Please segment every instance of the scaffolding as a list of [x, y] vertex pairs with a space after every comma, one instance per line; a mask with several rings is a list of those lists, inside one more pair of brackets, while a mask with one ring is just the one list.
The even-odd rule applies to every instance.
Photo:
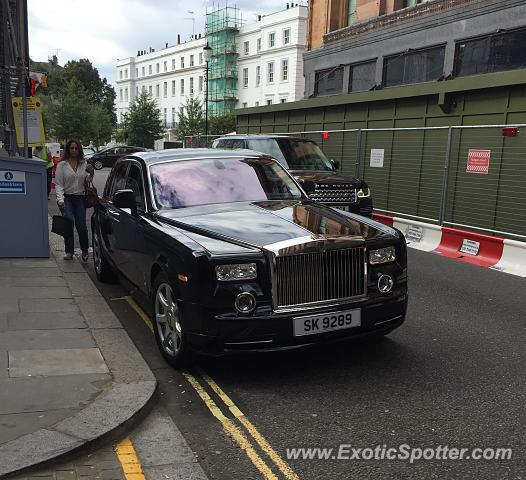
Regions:
[[227, 6], [206, 14], [206, 36], [208, 44], [212, 50], [210, 55], [208, 77], [208, 109], [210, 116], [219, 116], [230, 112], [235, 108], [237, 100], [237, 83], [238, 79], [237, 66], [238, 51], [236, 45], [236, 36], [242, 23], [240, 12], [237, 7]]
[[[0, 0], [0, 147], [7, 151], [12, 156], [19, 154], [19, 150], [17, 146], [14, 122], [11, 103], [13, 97], [19, 96], [25, 99], [27, 84], [27, 67], [29, 59], [27, 43], [27, 1], [13, 0]], [[27, 123], [24, 111], [24, 130], [27, 131]], [[24, 155], [28, 157], [27, 142], [24, 151]], [[27, 141], [27, 133], [25, 136]]]

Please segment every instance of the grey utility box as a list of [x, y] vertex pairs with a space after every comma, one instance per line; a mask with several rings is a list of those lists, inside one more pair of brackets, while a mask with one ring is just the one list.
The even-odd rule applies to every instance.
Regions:
[[46, 162], [38, 159], [29, 159], [18, 157], [0, 156], [0, 217], [2, 226], [0, 236], [0, 258], [49, 257], [49, 242], [48, 219]]

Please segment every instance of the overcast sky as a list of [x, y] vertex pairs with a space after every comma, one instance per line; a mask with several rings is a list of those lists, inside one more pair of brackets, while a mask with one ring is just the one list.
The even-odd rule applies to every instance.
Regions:
[[[176, 44], [177, 34], [181, 34], [181, 40], [189, 39], [192, 34], [192, 21], [185, 18], [195, 18], [195, 33], [204, 33], [205, 9], [225, 5], [225, 1], [199, 0], [28, 0], [29, 16], [29, 41], [31, 58], [36, 61], [46, 61], [50, 55], [57, 54], [60, 66], [73, 59], [88, 58], [99, 71], [100, 77], [106, 77], [114, 86], [116, 60], [136, 55], [137, 50], [150, 48], [161, 49], [167, 41], [170, 45]], [[243, 20], [252, 23], [258, 14], [265, 15], [285, 8], [287, 0], [241, 0], [235, 4], [241, 9]], [[254, 10], [255, 4], [259, 5], [260, 10]]]

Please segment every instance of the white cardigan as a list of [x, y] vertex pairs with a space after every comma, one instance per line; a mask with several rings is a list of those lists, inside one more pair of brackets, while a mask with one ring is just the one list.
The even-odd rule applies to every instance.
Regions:
[[79, 164], [76, 173], [66, 160], [62, 160], [57, 166], [54, 180], [57, 202], [64, 201], [64, 195], [84, 195], [86, 180], [90, 175], [86, 170], [87, 162], [85, 161]]

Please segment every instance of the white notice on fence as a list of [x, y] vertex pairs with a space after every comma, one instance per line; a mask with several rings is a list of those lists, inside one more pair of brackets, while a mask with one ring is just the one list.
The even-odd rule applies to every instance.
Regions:
[[371, 149], [370, 158], [370, 167], [383, 168], [384, 160], [384, 149]]
[[407, 229], [405, 234], [406, 242], [409, 243], [419, 243], [421, 240], [423, 236], [423, 229], [421, 226], [413, 225], [409, 225]]
[[480, 242], [475, 241], [466, 239], [464, 239], [462, 245], [460, 249], [460, 252], [472, 255], [478, 255], [480, 246]]

